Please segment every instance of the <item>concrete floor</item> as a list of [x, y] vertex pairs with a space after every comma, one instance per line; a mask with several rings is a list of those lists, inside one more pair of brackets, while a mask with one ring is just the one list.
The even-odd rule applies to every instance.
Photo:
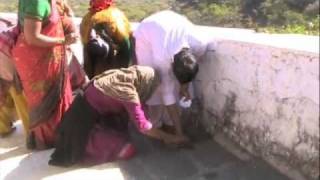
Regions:
[[133, 141], [137, 146], [139, 154], [134, 158], [128, 161], [124, 162], [107, 163], [102, 165], [91, 167], [83, 167], [61, 168], [50, 166], [47, 163], [52, 150], [41, 151], [37, 152], [30, 152], [25, 147], [24, 136], [20, 123], [16, 132], [9, 136], [0, 140], [0, 180], [35, 180], [42, 179], [47, 180], [80, 179], [90, 179], [98, 180], [102, 179], [119, 180], [287, 180], [288, 178], [280, 174], [272, 168], [262, 161], [251, 157], [244, 160], [239, 159], [227, 151], [209, 138], [194, 139], [195, 143], [193, 149], [175, 149], [166, 147], [160, 143], [146, 138], [135, 132], [132, 132]]

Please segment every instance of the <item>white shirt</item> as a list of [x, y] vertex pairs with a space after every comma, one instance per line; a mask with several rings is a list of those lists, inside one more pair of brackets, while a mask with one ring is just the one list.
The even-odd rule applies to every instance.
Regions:
[[148, 17], [142, 21], [134, 32], [133, 35], [136, 41], [136, 52], [138, 64], [150, 66], [159, 71], [161, 78], [161, 84], [151, 98], [147, 102], [148, 105], [160, 105], [158, 104], [170, 105], [176, 103], [178, 99], [179, 84], [172, 71], [171, 65], [173, 61], [174, 55], [178, 53], [183, 48], [190, 48], [193, 54], [197, 57], [202, 56], [205, 52], [207, 43], [205, 42], [204, 38], [199, 36], [199, 33], [195, 33], [195, 27], [187, 18], [172, 11], [161, 11]]

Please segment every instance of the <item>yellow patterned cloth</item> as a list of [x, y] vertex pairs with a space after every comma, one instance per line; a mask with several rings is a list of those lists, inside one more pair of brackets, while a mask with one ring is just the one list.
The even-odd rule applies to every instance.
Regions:
[[[81, 37], [84, 47], [84, 68], [87, 74], [90, 79], [106, 70], [111, 69], [125, 68], [133, 64], [132, 57], [133, 52], [131, 40], [132, 33], [131, 28], [129, 21], [123, 12], [114, 6], [110, 6], [103, 10], [94, 13], [91, 11], [86, 14], [82, 20], [80, 27], [80, 31]], [[102, 59], [96, 59], [88, 54], [86, 49], [89, 41], [92, 30], [95, 30], [96, 34], [101, 35], [102, 38], [111, 48], [110, 52], [107, 58]]]
[[5, 134], [11, 131], [11, 126], [17, 115], [20, 120], [21, 118], [26, 134], [28, 133], [29, 121], [28, 110], [26, 100], [24, 95], [23, 92], [19, 91], [14, 85], [11, 85], [6, 92], [2, 92], [0, 95], [0, 107], [0, 134]]
[[126, 40], [128, 42], [132, 32], [131, 31], [131, 27], [129, 21], [123, 12], [114, 6], [110, 6], [110, 7], [104, 10], [94, 13], [89, 12], [83, 17], [82, 22], [80, 28], [81, 37], [82, 41], [84, 44], [88, 43], [90, 37], [90, 33], [93, 27], [98, 24], [104, 24], [106, 29], [108, 29], [108, 32], [111, 37], [117, 43], [122, 43]]

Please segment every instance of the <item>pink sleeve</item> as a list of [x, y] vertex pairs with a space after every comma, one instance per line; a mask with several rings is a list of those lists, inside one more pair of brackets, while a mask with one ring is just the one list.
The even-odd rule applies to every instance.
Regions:
[[127, 111], [129, 115], [131, 120], [133, 120], [136, 126], [140, 132], [144, 132], [151, 129], [152, 128], [152, 124], [151, 123], [146, 117], [143, 109], [141, 104], [138, 104], [129, 102], [125, 102], [124, 104]]

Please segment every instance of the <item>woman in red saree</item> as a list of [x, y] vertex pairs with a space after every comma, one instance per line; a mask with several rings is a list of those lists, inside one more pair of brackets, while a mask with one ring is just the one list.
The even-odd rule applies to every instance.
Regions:
[[16, 44], [12, 51], [17, 71], [21, 79], [25, 93], [29, 110], [30, 120], [29, 135], [27, 141], [27, 147], [30, 149], [45, 149], [53, 146], [55, 139], [54, 132], [63, 114], [71, 104], [72, 98], [72, 94], [66, 62], [65, 50], [65, 46], [75, 42], [75, 37], [71, 36], [64, 36], [62, 24], [56, 5], [56, 0], [20, 0], [19, 3], [18, 21], [21, 32], [19, 36]]

